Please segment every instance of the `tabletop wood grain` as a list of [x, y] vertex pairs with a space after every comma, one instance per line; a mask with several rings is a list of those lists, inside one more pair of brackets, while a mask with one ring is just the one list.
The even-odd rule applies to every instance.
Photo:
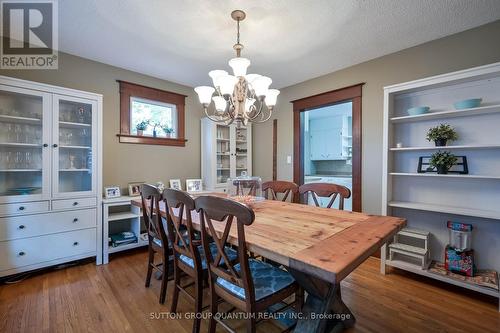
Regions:
[[[328, 282], [335, 283], [343, 279], [387, 241], [405, 225], [405, 220], [400, 218], [383, 216], [374, 216], [365, 214], [277, 201], [265, 200], [247, 204], [255, 211], [255, 220], [253, 224], [244, 228], [248, 250], [282, 264], [315, 276]], [[232, 244], [237, 245], [237, 236], [236, 227], [234, 223], [228, 241]], [[193, 211], [192, 216], [194, 228], [199, 230], [199, 218], [197, 213]], [[223, 232], [223, 223], [216, 222], [214, 226], [217, 232]], [[140, 198], [132, 199], [132, 204], [141, 207]], [[160, 208], [163, 216], [165, 214], [165, 208], [162, 204]]]

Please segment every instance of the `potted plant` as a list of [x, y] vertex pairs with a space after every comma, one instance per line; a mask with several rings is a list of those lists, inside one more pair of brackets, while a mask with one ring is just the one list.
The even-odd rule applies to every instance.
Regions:
[[162, 128], [162, 129], [166, 135], [167, 138], [171, 138], [173, 133], [174, 133], [174, 129], [168, 126], [169, 125], [164, 125]]
[[448, 124], [440, 124], [439, 126], [433, 127], [428, 130], [427, 137], [427, 141], [434, 141], [436, 146], [446, 146], [447, 141], [454, 141], [458, 139], [458, 135], [452, 126]]
[[142, 136], [144, 131], [149, 125], [149, 121], [145, 120], [144, 120], [140, 122], [136, 125], [137, 134], [138, 136]]
[[430, 158], [429, 164], [437, 169], [437, 173], [440, 174], [447, 174], [448, 170], [457, 162], [457, 157], [448, 151], [438, 151], [431, 155], [431, 160]]

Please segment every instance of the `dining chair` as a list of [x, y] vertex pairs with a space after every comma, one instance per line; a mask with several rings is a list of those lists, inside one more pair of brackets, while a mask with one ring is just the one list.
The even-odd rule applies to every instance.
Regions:
[[[167, 284], [169, 280], [169, 258], [171, 251], [160, 212], [160, 207], [161, 195], [157, 187], [147, 184], [143, 184], [140, 191], [141, 195], [143, 218], [147, 228], [148, 242], [148, 265], [145, 286], [147, 288], [149, 287], [153, 270], [154, 269], [161, 273], [161, 285], [159, 303], [164, 304], [166, 296]], [[161, 264], [155, 264], [155, 253], [161, 254]]]
[[335, 184], [329, 183], [307, 183], [299, 186], [299, 192], [301, 196], [305, 196], [304, 202], [308, 202], [308, 194], [311, 194], [312, 197], [316, 206], [320, 208], [320, 204], [317, 197], [330, 197], [330, 200], [326, 207], [327, 208], [331, 208], [337, 197], [339, 198], [339, 210], [344, 210], [344, 200], [350, 198], [351, 192], [347, 187]]
[[253, 179], [233, 179], [232, 181], [236, 191], [235, 195], [239, 196], [256, 196], [257, 192], [258, 185], [258, 181]]
[[[200, 223], [203, 246], [208, 264], [210, 291], [210, 318], [208, 331], [211, 333], [215, 332], [217, 323], [231, 331], [230, 327], [217, 316], [219, 299], [222, 299], [242, 311], [246, 312], [247, 332], [255, 332], [257, 323], [256, 314], [265, 311], [271, 306], [284, 300], [295, 293], [295, 300], [296, 310], [300, 311], [302, 304], [302, 290], [289, 272], [256, 259], [249, 259], [245, 238], [245, 228], [253, 223], [255, 218], [253, 210], [243, 204], [224, 198], [209, 196], [202, 196], [195, 199], [195, 206], [200, 215]], [[229, 237], [237, 236], [238, 263], [234, 264], [229, 261], [226, 253], [222, 250], [228, 242]], [[213, 256], [209, 248], [212, 238], [219, 251], [217, 256]], [[234, 222], [236, 226], [236, 234], [229, 235]], [[282, 310], [294, 304], [287, 304]]]
[[[207, 264], [205, 259], [200, 237], [194, 229], [192, 223], [192, 218], [191, 214], [195, 209], [195, 203], [191, 196], [185, 192], [173, 189], [165, 189], [163, 193], [163, 200], [166, 204], [167, 216], [167, 227], [170, 244], [172, 244], [174, 268], [174, 288], [170, 313], [171, 312], [176, 314], [179, 294], [180, 291], [189, 298], [195, 305], [195, 313], [201, 314], [203, 307], [203, 287], [204, 281], [208, 281]], [[193, 324], [192, 332], [196, 333], [200, 331], [201, 315], [196, 315]], [[234, 261], [237, 257], [237, 251], [226, 247], [224, 250], [230, 260]], [[183, 272], [194, 280], [194, 281], [183, 286], [180, 281]], [[209, 246], [213, 256], [217, 256], [217, 248], [213, 242]], [[194, 285], [195, 292], [194, 296], [189, 293], [186, 289]]]
[[267, 181], [262, 184], [262, 190], [263, 194], [266, 199], [279, 200], [277, 195], [282, 194], [281, 201], [285, 202], [291, 193], [290, 200], [292, 203], [297, 201], [297, 195], [299, 191], [298, 185], [292, 182], [286, 181]]

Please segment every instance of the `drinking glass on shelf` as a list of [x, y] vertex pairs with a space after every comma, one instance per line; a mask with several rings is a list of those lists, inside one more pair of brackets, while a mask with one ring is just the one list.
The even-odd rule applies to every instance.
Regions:
[[31, 169], [33, 167], [32, 162], [32, 153], [30, 151], [26, 151], [24, 154], [24, 168], [27, 169]]
[[84, 146], [88, 146], [89, 138], [89, 130], [85, 128], [83, 129], [82, 129], [80, 134], [81, 138], [81, 145]]
[[34, 135], [35, 143], [40, 144], [38, 143], [42, 143], [41, 142], [42, 131], [40, 127], [36, 127], [34, 131]]
[[85, 123], [85, 118], [86, 120], [85, 113], [85, 109], [83, 107], [79, 107], [78, 110], [78, 122], [81, 123]]
[[14, 125], [15, 141], [17, 143], [22, 143], [23, 135], [23, 131], [21, 125], [17, 124]]
[[19, 151], [17, 151], [16, 153], [15, 151], [14, 166], [15, 169], [19, 169], [23, 168], [23, 163], [24, 165], [23, 158], [23, 154]]
[[14, 128], [13, 124], [9, 123], [7, 125], [6, 123], [7, 140], [9, 142], [13, 142], [15, 141], [15, 137]]

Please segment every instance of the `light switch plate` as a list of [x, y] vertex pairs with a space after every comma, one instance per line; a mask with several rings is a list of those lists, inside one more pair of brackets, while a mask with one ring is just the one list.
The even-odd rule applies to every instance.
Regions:
[[286, 157], [287, 164], [291, 164], [292, 163], [292, 159], [291, 155], [287, 155], [287, 159]]

